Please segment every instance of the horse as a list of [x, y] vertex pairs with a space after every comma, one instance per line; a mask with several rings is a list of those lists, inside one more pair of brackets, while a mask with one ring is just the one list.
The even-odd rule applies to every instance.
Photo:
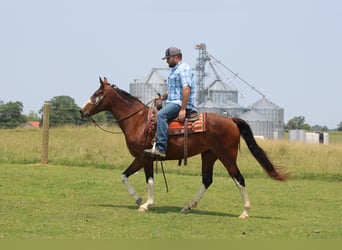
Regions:
[[[121, 89], [117, 86], [109, 83], [107, 79], [99, 77], [100, 82], [100, 86], [80, 110], [81, 118], [92, 118], [93, 115], [103, 111], [107, 111], [111, 112], [123, 133], [125, 137], [126, 144], [130, 154], [134, 157], [133, 161], [121, 175], [121, 180], [127, 188], [128, 192], [133, 198], [138, 206], [138, 211], [145, 212], [154, 202], [153, 190], [154, 182], [153, 162], [157, 160], [150, 156], [144, 155], [144, 150], [152, 147], [153, 134], [146, 133], [148, 124], [148, 117], [152, 107], [145, 104], [136, 97]], [[190, 201], [187, 206], [182, 208], [180, 212], [187, 213], [198, 204], [200, 200], [213, 181], [213, 168], [216, 160], [220, 160], [240, 192], [243, 203], [243, 210], [239, 217], [243, 219], [250, 217], [248, 213], [251, 207], [245, 184], [245, 180], [237, 166], [237, 158], [240, 142], [240, 136], [244, 139], [249, 150], [265, 171], [272, 179], [283, 181], [287, 179], [288, 174], [279, 166], [275, 166], [268, 157], [265, 151], [259, 146], [254, 138], [251, 128], [246, 121], [238, 118], [230, 118], [214, 113], [207, 112], [206, 131], [201, 133], [197, 133], [189, 134], [187, 140], [187, 153], [189, 157], [201, 154], [201, 167], [202, 183], [198, 192]], [[164, 160], [178, 160], [183, 158], [184, 154], [184, 134], [169, 136], [166, 157]], [[146, 202], [142, 204], [142, 199], [131, 185], [128, 178], [143, 167], [147, 189], [147, 198]]]

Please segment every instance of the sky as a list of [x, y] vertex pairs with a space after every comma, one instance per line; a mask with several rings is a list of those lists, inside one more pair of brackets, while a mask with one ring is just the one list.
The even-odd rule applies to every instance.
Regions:
[[[80, 108], [99, 86], [98, 76], [106, 76], [110, 82], [129, 92], [129, 83], [149, 73], [153, 67], [168, 67], [162, 59], [166, 48], [173, 46], [181, 48], [184, 60], [194, 68], [199, 51], [194, 48], [196, 44], [205, 43], [208, 52], [266, 96], [266, 98], [284, 109], [285, 123], [296, 116], [304, 116], [307, 124], [326, 126], [331, 129], [336, 128], [342, 119], [342, 0], [177, 0], [170, 1], [157, 0], [27, 0], [0, 0], [0, 101], [21, 101], [24, 106], [24, 113], [38, 112], [45, 102], [57, 96], [64, 95], [71, 96]], [[247, 106], [261, 99], [260, 95], [227, 72], [219, 71], [240, 91], [239, 104]]]

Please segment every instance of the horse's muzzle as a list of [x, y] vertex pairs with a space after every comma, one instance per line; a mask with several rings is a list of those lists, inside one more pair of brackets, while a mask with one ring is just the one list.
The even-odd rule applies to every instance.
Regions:
[[83, 111], [81, 108], [80, 110], [80, 114], [82, 118], [89, 118], [90, 116], [90, 115], [89, 111]]

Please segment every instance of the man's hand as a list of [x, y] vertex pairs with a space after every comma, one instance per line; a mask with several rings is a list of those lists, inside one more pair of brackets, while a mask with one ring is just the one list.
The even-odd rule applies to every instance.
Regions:
[[186, 110], [184, 109], [180, 109], [177, 119], [182, 123], [184, 123], [186, 114]]
[[154, 104], [157, 110], [160, 110], [162, 107], [162, 99], [159, 93], [157, 98], [156, 96], [154, 99]]

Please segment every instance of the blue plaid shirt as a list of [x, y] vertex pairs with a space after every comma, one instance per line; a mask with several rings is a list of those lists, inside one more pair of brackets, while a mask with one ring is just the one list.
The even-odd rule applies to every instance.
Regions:
[[182, 98], [183, 88], [185, 86], [189, 86], [190, 88], [190, 95], [189, 100], [187, 105], [187, 109], [196, 110], [197, 112], [197, 109], [195, 105], [195, 89], [194, 74], [191, 69], [189, 65], [182, 61], [181, 62], [177, 64], [174, 68], [172, 68], [168, 77], [168, 97], [167, 102], [169, 102], [177, 104], [181, 106], [182, 102]]

